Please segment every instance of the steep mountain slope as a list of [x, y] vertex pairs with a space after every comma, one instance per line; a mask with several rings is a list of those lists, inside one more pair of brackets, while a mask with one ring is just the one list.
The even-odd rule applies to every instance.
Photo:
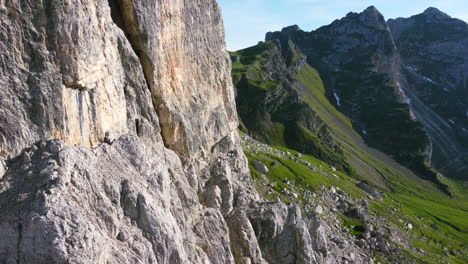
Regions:
[[411, 118], [409, 106], [405, 102], [405, 96], [401, 89], [398, 73], [399, 69], [399, 57], [390, 32], [382, 15], [375, 8], [371, 7], [360, 14], [350, 13], [344, 18], [313, 32], [307, 33], [293, 27], [287, 28], [280, 32], [267, 34], [267, 40], [278, 39], [284, 42], [290, 40], [306, 55], [310, 64], [317, 68], [325, 82], [329, 99], [335, 97], [337, 107], [351, 118], [354, 125], [370, 145], [374, 146], [393, 156], [396, 160], [408, 166], [423, 171], [425, 166], [430, 161], [431, 143], [422, 126]]
[[[464, 104], [453, 100], [466, 101], [464, 88], [454, 88], [456, 96], [441, 93], [443, 87], [434, 88], [435, 82], [429, 82], [430, 78], [422, 76], [412, 67], [405, 64], [405, 56], [401, 57], [389, 27], [382, 15], [374, 7], [370, 7], [360, 14], [350, 13], [344, 18], [312, 32], [305, 32], [294, 26], [284, 29], [280, 32], [267, 33], [266, 40], [278, 39], [283, 43], [290, 41], [307, 56], [308, 63], [317, 68], [327, 87], [327, 96], [331, 101], [335, 101], [337, 108], [351, 118], [353, 124], [369, 145], [373, 146], [387, 153], [399, 162], [409, 167], [422, 176], [435, 179], [435, 175], [427, 166], [432, 166], [453, 177], [462, 177], [466, 176], [464, 155], [466, 154], [464, 129], [458, 125], [458, 131], [447, 127], [448, 123], [455, 122], [454, 118], [466, 120]], [[422, 61], [427, 60], [426, 65], [438, 64], [437, 72], [447, 72], [442, 78], [463, 87], [466, 56], [466, 35], [466, 23], [447, 17], [449, 24], [456, 24], [452, 33], [448, 32], [441, 45], [435, 40], [428, 38], [429, 46], [439, 46], [436, 50], [432, 49], [433, 56], [409, 51], [404, 45], [401, 49]], [[452, 57], [439, 60], [440, 49], [450, 50], [449, 45], [458, 46], [458, 52]], [[399, 37], [414, 35], [410, 32], [395, 29]], [[455, 111], [457, 115], [449, 118], [442, 115]], [[409, 39], [405, 43], [425, 43], [422, 41]], [[430, 95], [426, 94], [428, 89], [438, 91]], [[454, 110], [437, 109], [443, 105]], [[443, 102], [436, 106], [433, 102], [438, 100]], [[428, 10], [423, 17], [434, 11]], [[426, 24], [426, 28], [437, 28]], [[446, 75], [454, 75], [450, 79]]]
[[[233, 65], [233, 80], [237, 88], [237, 96], [238, 110], [242, 123], [242, 129], [247, 133], [257, 139], [272, 145], [289, 147], [315, 156], [349, 174], [366, 180], [385, 189], [399, 189], [394, 184], [398, 185], [402, 177], [419, 178], [407, 169], [397, 163], [383, 153], [368, 147], [359, 134], [354, 129], [350, 120], [336, 109], [327, 99], [325, 86], [318, 72], [305, 62], [306, 57], [299, 51], [292, 46], [286, 46], [284, 56], [281, 42], [274, 41], [260, 44], [251, 48], [231, 54], [231, 58], [235, 61]], [[289, 54], [294, 55], [297, 62], [288, 66]], [[335, 160], [328, 156], [330, 146], [334, 147]]]
[[406, 19], [402, 18], [394, 20], [389, 20], [388, 24], [400, 53], [403, 72], [408, 81], [408, 96], [412, 99], [410, 104], [415, 114], [431, 136], [434, 147], [432, 163], [435, 167], [448, 175], [455, 175], [463, 177], [466, 173], [468, 164], [467, 154], [468, 150], [468, 91], [467, 77], [468, 67], [468, 24], [460, 20], [453, 18], [434, 8], [429, 8], [424, 13]]

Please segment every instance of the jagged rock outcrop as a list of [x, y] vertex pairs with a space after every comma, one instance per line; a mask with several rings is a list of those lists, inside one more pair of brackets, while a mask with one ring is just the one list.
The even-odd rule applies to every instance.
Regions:
[[[435, 180], [435, 175], [426, 167], [431, 165], [452, 177], [464, 175], [464, 145], [463, 124], [466, 119], [463, 100], [466, 96], [465, 91], [464, 72], [466, 72], [466, 23], [449, 17], [434, 9], [429, 9], [423, 14], [407, 19], [398, 19], [388, 23], [375, 7], [370, 7], [361, 13], [350, 13], [345, 17], [315, 31], [305, 32], [294, 26], [286, 28], [279, 32], [271, 32], [266, 35], [266, 40], [278, 40], [284, 43], [292, 41], [297, 48], [307, 56], [307, 63], [318, 69], [326, 84], [328, 98], [336, 103], [337, 108], [351, 118], [355, 126], [367, 143], [389, 154], [401, 163], [411, 168], [419, 174]], [[450, 86], [456, 96], [441, 93], [445, 85]], [[427, 72], [434, 72], [437, 80], [432, 81], [432, 75], [422, 76]], [[449, 128], [450, 119], [454, 128]], [[442, 86], [436, 88], [438, 80]], [[420, 74], [418, 69], [425, 69]], [[452, 28], [446, 32], [442, 29]], [[439, 36], [436, 32], [444, 32]]]
[[[276, 203], [273, 208], [281, 208], [273, 219], [269, 214], [257, 216], [256, 202], [262, 202], [252, 182], [238, 136], [236, 110], [230, 72], [230, 61], [225, 46], [219, 7], [213, 0], [188, 1], [134, 0], [44, 1], [16, 0], [0, 2], [0, 97], [0, 246], [0, 263], [281, 263], [269, 252], [271, 244], [260, 242], [254, 227], [257, 222], [291, 218], [291, 209], [283, 203]], [[301, 235], [273, 237], [278, 245], [301, 245], [296, 249], [288, 251], [288, 258], [302, 258], [307, 263], [319, 253], [314, 251], [315, 231], [303, 224], [317, 219], [296, 214], [293, 222], [277, 222], [278, 226]], [[322, 250], [325, 239], [322, 234], [320, 241]]]

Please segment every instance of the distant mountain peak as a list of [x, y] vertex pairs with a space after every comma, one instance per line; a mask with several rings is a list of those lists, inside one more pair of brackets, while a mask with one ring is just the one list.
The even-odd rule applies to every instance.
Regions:
[[293, 25], [285, 27], [282, 30], [282, 32], [289, 33], [287, 32], [292, 32], [299, 31], [302, 29], [297, 25]]
[[378, 12], [376, 13], [380, 13], [380, 11], [374, 6], [372, 5], [370, 6], [364, 10], [364, 13], [368, 12], [373, 13]]
[[372, 5], [370, 6], [361, 12], [360, 13], [354, 12], [349, 12], [346, 17], [383, 17], [382, 13], [374, 6]]
[[378, 28], [386, 28], [386, 22], [383, 15], [382, 14], [375, 6], [370, 6], [367, 8], [362, 12], [358, 14], [359, 20], [363, 23], [369, 26], [372, 26]]
[[422, 13], [427, 14], [442, 14], [440, 13], [444, 14], [443, 12], [438, 9], [434, 7], [430, 7], [428, 8]]
[[371, 5], [362, 12], [361, 15], [368, 15], [380, 17], [383, 17], [382, 13], [378, 10], [375, 6]]
[[445, 13], [434, 7], [428, 7], [423, 13], [424, 15], [429, 16], [440, 18], [451, 18], [450, 16]]

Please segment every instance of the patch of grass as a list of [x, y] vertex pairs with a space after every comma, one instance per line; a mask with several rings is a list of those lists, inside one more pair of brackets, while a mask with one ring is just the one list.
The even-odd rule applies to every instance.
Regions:
[[364, 234], [365, 230], [364, 224], [362, 221], [355, 219], [345, 218], [344, 221], [344, 226], [350, 229], [352, 235], [353, 234], [355, 236], [360, 237]]
[[[329, 101], [326, 96], [326, 93], [323, 81], [320, 76], [317, 70], [313, 68], [306, 64], [298, 73], [296, 76], [297, 79], [303, 86], [298, 88], [302, 96], [313, 110], [318, 113], [327, 113], [329, 114], [322, 117], [328, 117], [324, 119], [328, 126], [336, 124], [333, 119], [337, 119], [350, 130], [354, 131], [350, 120], [338, 111], [335, 108]], [[339, 127], [331, 126], [332, 130], [335, 128], [339, 129]]]
[[289, 132], [286, 137], [287, 142], [287, 146], [289, 146], [304, 153], [310, 154], [315, 157], [329, 164], [334, 165], [338, 169], [350, 175], [354, 175], [354, 171], [351, 167], [346, 161], [343, 155], [337, 149], [333, 149], [328, 145], [324, 144], [325, 140], [321, 140], [315, 135], [310, 131], [297, 122], [289, 125]]
[[302, 54], [296, 51], [292, 51], [292, 54], [288, 62], [287, 61], [288, 65], [293, 65], [305, 59], [305, 56]]
[[273, 47], [273, 43], [269, 42], [262, 42], [257, 45], [240, 51], [230, 53], [231, 59], [233, 61], [232, 66], [232, 75], [235, 86], [239, 88], [240, 92], [246, 95], [250, 95], [270, 91], [278, 86], [279, 82], [272, 80], [266, 79], [263, 74], [262, 65], [266, 60], [266, 53]]
[[[413, 227], [411, 230], [406, 230], [409, 234], [409, 239], [414, 248], [419, 248], [424, 250], [424, 254], [421, 254], [416, 257], [424, 260], [428, 263], [433, 263], [434, 259], [440, 259], [442, 254], [444, 260], [450, 259], [449, 263], [465, 263], [462, 257], [468, 253], [467, 244], [468, 246], [468, 212], [465, 205], [466, 201], [452, 201], [444, 199], [443, 195], [421, 192], [411, 194], [391, 193], [388, 198], [383, 201], [375, 201], [371, 202], [371, 210], [377, 214], [387, 219], [401, 229], [405, 229], [405, 223], [411, 223]], [[445, 257], [443, 253], [444, 247], [458, 253], [458, 256]]]
[[[251, 168], [252, 176], [257, 179], [261, 177], [251, 164], [255, 160], [263, 162], [270, 169], [266, 176], [269, 180], [277, 184], [275, 189], [279, 191], [283, 190], [287, 186], [282, 182], [286, 179], [294, 183], [294, 187], [303, 190], [308, 190], [317, 191], [320, 186], [324, 186], [328, 187], [335, 186], [339, 186], [343, 190], [353, 197], [358, 198], [365, 197], [366, 194], [354, 185], [358, 182], [344, 173], [335, 171], [326, 163], [308, 155], [302, 155], [301, 160], [307, 161], [311, 167], [290, 159], [277, 156], [271, 153], [256, 153], [244, 151], [247, 157]], [[299, 152], [283, 147], [274, 146], [275, 149], [290, 153], [292, 157], [298, 154]], [[274, 161], [278, 165], [275, 167], [271, 165]], [[310, 168], [315, 168], [315, 172]]]

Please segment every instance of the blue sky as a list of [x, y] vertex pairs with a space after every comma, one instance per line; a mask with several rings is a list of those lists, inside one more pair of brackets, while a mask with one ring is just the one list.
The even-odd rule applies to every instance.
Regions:
[[428, 7], [435, 7], [451, 16], [468, 21], [468, 7], [467, 0], [376, 0], [372, 1], [356, 0], [217, 0], [223, 11], [223, 15], [226, 31], [227, 44], [229, 50], [236, 50], [254, 45], [260, 40], [264, 40], [264, 36], [266, 32], [279, 30], [284, 27], [295, 24], [299, 25], [302, 29], [308, 31], [313, 30], [321, 26], [329, 24], [336, 19], [343, 17], [349, 12], [360, 12], [369, 6], [374, 5], [387, 18], [408, 17], [422, 12]]

